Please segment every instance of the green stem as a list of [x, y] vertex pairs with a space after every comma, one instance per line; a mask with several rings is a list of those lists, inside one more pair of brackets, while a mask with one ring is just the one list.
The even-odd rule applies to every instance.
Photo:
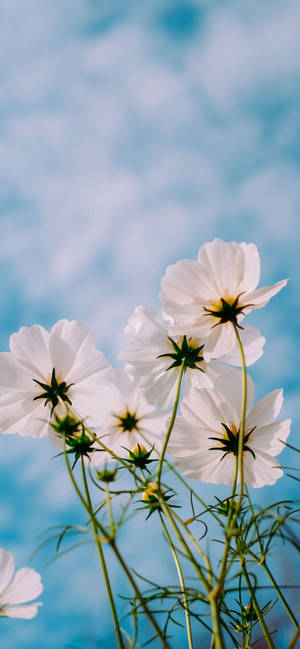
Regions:
[[181, 519], [181, 517], [174, 511], [172, 511], [172, 514], [177, 521], [181, 524], [191, 540], [195, 547], [198, 552], [202, 558], [205, 564], [209, 580], [209, 584], [211, 588], [212, 585], [212, 569], [208, 558], [205, 554], [198, 542], [190, 530], [187, 523]]
[[90, 516], [93, 529], [94, 537], [99, 556], [101, 566], [109, 600], [116, 633], [119, 649], [125, 649], [125, 647], [122, 636], [120, 626], [114, 601], [107, 568], [100, 538], [98, 534], [97, 525], [94, 514], [89, 491], [86, 475], [83, 457], [81, 455], [81, 462], [82, 476], [88, 511]]
[[171, 649], [169, 644], [163, 635], [161, 630], [151, 612], [147, 605], [143, 596], [139, 589], [126, 564], [115, 543], [115, 539], [111, 539], [110, 544], [116, 556], [134, 591], [137, 598], [141, 603], [145, 613], [163, 644], [164, 649]]
[[166, 516], [174, 532], [184, 549], [187, 557], [191, 562], [200, 579], [208, 592], [210, 592], [210, 584], [203, 573], [198, 563], [195, 559], [189, 547], [177, 525], [173, 517], [169, 506], [164, 502], [163, 498], [160, 498], [159, 501], [161, 508], [163, 512]]
[[182, 380], [183, 375], [185, 367], [185, 359], [183, 359], [180, 369], [178, 380], [176, 394], [172, 414], [170, 422], [165, 438], [158, 464], [157, 479], [158, 487], [160, 487], [162, 469], [163, 463], [171, 433], [175, 422], [179, 400]]
[[213, 631], [212, 646], [216, 649], [224, 649], [224, 645], [219, 615], [218, 605], [215, 597], [210, 598], [211, 617], [212, 616]]
[[299, 627], [292, 639], [290, 643], [289, 644], [287, 649], [293, 649], [296, 645], [300, 637], [300, 627]]
[[[104, 579], [111, 608], [113, 618], [118, 641], [119, 649], [125, 649], [120, 630], [120, 626], [118, 620], [108, 575], [104, 556], [100, 540], [98, 535], [97, 526], [95, 529], [95, 522], [88, 490], [87, 489], [86, 496], [87, 500], [84, 499], [74, 477], [66, 450], [64, 452], [68, 473], [74, 488], [82, 504], [89, 515], [92, 523], [96, 545], [97, 546], [100, 562], [103, 573]], [[84, 485], [86, 484], [86, 476], [85, 475]], [[81, 458], [82, 463], [83, 465], [83, 458]], [[84, 475], [86, 471], [83, 471]]]
[[266, 563], [262, 562], [261, 564], [269, 578], [274, 588], [286, 611], [290, 618], [297, 630], [300, 628], [298, 623], [285, 598], [275, 580], [273, 576]]
[[115, 534], [115, 527], [113, 515], [111, 499], [109, 487], [109, 485], [106, 481], [105, 485], [106, 495], [106, 499], [107, 503], [110, 526], [111, 535], [114, 536]]
[[[238, 442], [238, 453], [236, 457], [232, 488], [227, 521], [227, 529], [224, 550], [218, 583], [216, 589], [218, 594], [222, 591], [227, 571], [227, 564], [231, 538], [231, 532], [235, 527], [240, 510], [242, 501], [244, 484], [243, 457], [243, 445], [245, 429], [245, 421], [247, 401], [247, 373], [245, 356], [238, 330], [237, 325], [233, 323], [235, 333], [242, 360], [242, 396], [241, 413]], [[236, 492], [236, 488], [238, 477], [240, 481], [240, 488], [238, 501], [235, 503], [234, 499]]]
[[236, 337], [238, 345], [240, 352], [242, 363], [242, 382], [243, 380], [242, 389], [242, 404], [240, 424], [239, 428], [238, 449], [238, 470], [240, 485], [240, 489], [237, 510], [237, 517], [240, 510], [243, 494], [244, 481], [243, 452], [243, 448], [245, 428], [245, 421], [247, 401], [247, 373], [245, 356], [242, 343], [240, 337], [237, 326], [236, 324], [233, 324]]
[[259, 535], [259, 532], [252, 504], [247, 486], [245, 487], [251, 513], [252, 514], [257, 535], [260, 548], [261, 555], [260, 559], [256, 558], [259, 565], [262, 565], [272, 584], [288, 615], [296, 628], [299, 629], [299, 625], [291, 609], [279, 587], [274, 578], [269, 568], [266, 563], [263, 545]]
[[241, 560], [241, 567], [243, 575], [249, 591], [256, 615], [261, 627], [268, 645], [269, 649], [275, 649], [275, 645], [274, 645], [270, 634], [265, 622], [256, 598], [254, 589], [253, 588], [249, 576], [245, 565], [244, 560]]
[[181, 567], [175, 547], [169, 533], [162, 516], [160, 512], [160, 519], [172, 553], [176, 567], [181, 588], [182, 595], [184, 606], [185, 613], [188, 644], [189, 649], [193, 649], [193, 645], [191, 627], [189, 611], [188, 606], [187, 596], [186, 596], [184, 579]]

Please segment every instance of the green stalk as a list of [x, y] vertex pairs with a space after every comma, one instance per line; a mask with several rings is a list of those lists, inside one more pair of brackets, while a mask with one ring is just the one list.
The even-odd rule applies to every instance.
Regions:
[[190, 618], [187, 599], [185, 589], [185, 584], [183, 575], [181, 567], [175, 547], [169, 533], [162, 516], [160, 512], [160, 519], [167, 539], [170, 546], [176, 567], [181, 588], [182, 595], [184, 606], [186, 622], [187, 637], [188, 641], [188, 645], [189, 649], [193, 649], [192, 633], [191, 628]]
[[269, 568], [266, 563], [263, 545], [260, 538], [256, 520], [255, 519], [252, 504], [247, 486], [245, 486], [246, 491], [249, 504], [250, 510], [252, 514], [256, 531], [258, 538], [260, 549], [261, 554], [261, 558], [259, 560], [252, 552], [251, 554], [263, 568], [268, 576], [274, 588], [286, 611], [294, 625], [296, 629], [299, 629], [299, 625], [289, 605], [274, 578]]
[[273, 586], [285, 609], [291, 620], [296, 628], [296, 629], [300, 630], [300, 627], [283, 594], [282, 593], [273, 576], [265, 562], [262, 562], [261, 564], [269, 578]]
[[163, 512], [166, 516], [174, 532], [184, 549], [187, 557], [191, 562], [193, 566], [204, 586], [209, 593], [210, 590], [210, 584], [202, 572], [201, 568], [198, 563], [195, 559], [189, 547], [177, 525], [173, 517], [169, 506], [163, 500], [163, 498], [158, 498], [161, 508]]
[[105, 584], [110, 605], [115, 628], [119, 649], [125, 649], [125, 647], [122, 636], [115, 606], [111, 587], [101, 542], [98, 534], [88, 489], [87, 484], [83, 458], [81, 456], [82, 473], [86, 499], [84, 499], [75, 480], [66, 451], [65, 452], [65, 456], [68, 472], [76, 492], [81, 502], [89, 514], [92, 524], [96, 546], [97, 548]]
[[218, 605], [215, 597], [212, 597], [210, 600], [211, 613], [213, 626], [213, 631], [212, 646], [216, 649], [224, 649], [224, 644], [222, 636], [221, 624], [220, 623]]
[[167, 447], [173, 427], [175, 422], [178, 406], [180, 394], [181, 385], [184, 371], [185, 367], [185, 359], [183, 359], [181, 365], [178, 380], [176, 394], [172, 414], [169, 426], [166, 435], [160, 456], [158, 464], [157, 478], [158, 488], [160, 487], [162, 469], [165, 455], [166, 453]]
[[240, 424], [239, 430], [238, 449], [238, 469], [240, 485], [240, 489], [237, 510], [236, 519], [240, 510], [243, 494], [244, 481], [243, 458], [243, 447], [245, 428], [245, 421], [247, 401], [247, 373], [245, 357], [243, 347], [238, 330], [237, 325], [233, 323], [235, 333], [241, 356], [242, 364], [242, 373], [243, 377], [242, 379], [243, 383], [242, 388], [242, 406]]
[[296, 645], [300, 637], [300, 628], [298, 628], [298, 632], [297, 630], [291, 641], [289, 644], [287, 649], [295, 649], [293, 648], [297, 646]]
[[111, 499], [109, 487], [109, 485], [106, 481], [105, 485], [106, 495], [106, 499], [107, 503], [110, 526], [111, 535], [114, 536], [115, 534], [115, 527], [113, 515]]
[[93, 529], [95, 542], [98, 552], [108, 596], [117, 637], [118, 643], [120, 649], [126, 649], [123, 640], [115, 606], [112, 592], [104, 555], [101, 542], [99, 537], [91, 500], [87, 481], [83, 457], [81, 455], [81, 462], [82, 476], [87, 504]]
[[167, 504], [161, 499], [159, 500], [162, 509], [169, 521], [171, 526], [182, 545], [186, 553], [187, 558], [189, 558], [199, 577], [208, 592], [208, 599], [210, 606], [213, 626], [213, 630], [215, 641], [215, 649], [224, 649], [224, 644], [217, 603], [215, 589], [211, 590], [211, 584], [203, 574], [201, 568], [195, 560], [185, 540], [176, 524], [176, 523]]
[[137, 598], [141, 603], [145, 613], [163, 644], [163, 649], [171, 649], [169, 644], [163, 635], [161, 630], [146, 603], [144, 598], [131, 574], [129, 569], [126, 564], [115, 543], [115, 539], [111, 539], [110, 544], [116, 556], [134, 591]]
[[[140, 601], [145, 612], [148, 618], [162, 642], [164, 649], [170, 649], [170, 645], [164, 637], [161, 630], [148, 607], [126, 564], [115, 543], [115, 538], [107, 539], [124, 571], [137, 597]], [[105, 529], [100, 525], [89, 506], [89, 505], [82, 496], [72, 472], [68, 458], [66, 458], [68, 469], [72, 482], [79, 497], [82, 503], [89, 514], [96, 527], [96, 531], [97, 537], [100, 541], [97, 530], [98, 527], [104, 537], [106, 534]], [[85, 478], [85, 485], [87, 486], [86, 476], [83, 459], [82, 460]]]
[[275, 645], [273, 643], [271, 636], [267, 627], [265, 623], [264, 618], [261, 612], [248, 574], [244, 561], [241, 558], [241, 569], [247, 585], [256, 614], [261, 627], [268, 645], [269, 649], [275, 649]]

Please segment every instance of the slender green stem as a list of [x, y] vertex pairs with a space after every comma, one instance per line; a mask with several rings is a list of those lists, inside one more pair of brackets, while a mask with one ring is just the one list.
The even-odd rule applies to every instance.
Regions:
[[115, 526], [114, 522], [112, 506], [110, 493], [109, 486], [109, 485], [106, 481], [105, 485], [106, 495], [106, 499], [108, 510], [108, 514], [109, 518], [111, 535], [114, 536], [115, 532]]
[[125, 649], [125, 647], [122, 636], [119, 622], [115, 605], [108, 573], [102, 546], [98, 532], [97, 525], [94, 514], [91, 500], [87, 481], [83, 457], [81, 455], [81, 465], [83, 482], [87, 505], [90, 516], [93, 529], [94, 537], [99, 556], [101, 566], [109, 600], [119, 648], [121, 649]]
[[300, 629], [299, 624], [296, 619], [287, 602], [285, 598], [275, 580], [265, 561], [261, 563], [261, 564], [269, 578], [275, 590], [285, 609], [291, 620], [296, 628], [296, 629]]
[[173, 427], [175, 422], [178, 406], [180, 394], [182, 380], [185, 367], [185, 359], [183, 359], [180, 368], [178, 379], [176, 394], [172, 413], [169, 426], [167, 431], [158, 464], [157, 477], [158, 488], [160, 486], [162, 469], [163, 467], [164, 458], [166, 453], [167, 447]]
[[208, 592], [210, 591], [210, 584], [209, 582], [203, 573], [201, 568], [196, 560], [193, 555], [189, 547], [176, 523], [173, 517], [171, 509], [164, 500], [160, 497], [159, 502], [162, 510], [166, 516], [175, 534], [180, 542], [186, 553], [187, 558], [190, 560], [194, 568], [201, 580], [203, 584]]
[[[119, 649], [125, 649], [121, 633], [114, 602], [112, 592], [108, 575], [104, 556], [100, 539], [98, 535], [97, 528], [96, 526], [88, 489], [85, 489], [86, 501], [83, 497], [75, 479], [70, 464], [66, 449], [64, 452], [68, 473], [74, 488], [82, 504], [89, 515], [92, 523], [95, 541], [99, 556], [101, 566], [109, 600], [113, 618], [118, 641]], [[84, 486], [87, 485], [83, 458], [81, 458], [84, 478]]]
[[239, 476], [240, 488], [237, 511], [239, 512], [241, 505], [243, 494], [244, 478], [243, 455], [243, 448], [245, 428], [245, 421], [247, 401], [247, 373], [245, 356], [243, 347], [238, 330], [237, 325], [233, 324], [236, 337], [240, 352], [242, 363], [242, 382], [243, 380], [242, 389], [242, 404], [240, 424], [239, 428], [238, 451], [238, 472]]
[[164, 636], [154, 617], [152, 613], [148, 607], [145, 600], [136, 583], [131, 573], [118, 549], [115, 543], [115, 539], [111, 539], [110, 544], [121, 566], [129, 581], [138, 600], [140, 601], [145, 613], [163, 644], [164, 649], [170, 649], [170, 645]]
[[276, 649], [272, 639], [268, 629], [266, 625], [255, 595], [255, 592], [252, 586], [245, 564], [244, 560], [241, 559], [241, 567], [243, 575], [249, 591], [256, 615], [261, 627], [268, 645], [269, 649]]
[[186, 593], [185, 588], [185, 584], [183, 575], [181, 567], [175, 547], [169, 533], [162, 516], [160, 512], [160, 520], [170, 547], [174, 560], [176, 567], [181, 588], [182, 595], [184, 606], [185, 613], [188, 644], [189, 649], [193, 649], [192, 635], [190, 618]]
[[[297, 630], [299, 628], [299, 624], [296, 619], [289, 605], [274, 578], [266, 562], [263, 545], [259, 535], [259, 532], [252, 504], [247, 486], [245, 486], [247, 497], [249, 504], [250, 510], [252, 514], [257, 535], [260, 549], [261, 555], [260, 559], [255, 557], [259, 565], [263, 565], [262, 566], [269, 578], [274, 588], [286, 611]], [[255, 556], [255, 555], [251, 553], [251, 556]]]
[[222, 635], [222, 631], [220, 621], [219, 615], [218, 604], [216, 599], [217, 598], [213, 597], [210, 599], [211, 617], [212, 615], [213, 631], [212, 646], [216, 649], [224, 649], [224, 643]]
[[288, 649], [294, 649], [295, 646], [296, 648], [296, 645], [300, 637], [300, 629], [299, 627], [292, 639], [287, 648]]
[[210, 649], [215, 649], [215, 638], [213, 633], [211, 639]]
[[212, 571], [209, 559], [208, 558], [205, 554], [198, 542], [190, 530], [188, 526], [175, 511], [172, 511], [172, 514], [177, 521], [184, 527], [184, 529], [188, 535], [195, 547], [202, 558], [205, 564], [209, 580], [210, 586], [211, 588], [212, 582]]

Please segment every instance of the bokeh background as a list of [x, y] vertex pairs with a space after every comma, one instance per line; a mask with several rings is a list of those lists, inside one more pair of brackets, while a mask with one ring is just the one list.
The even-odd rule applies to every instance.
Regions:
[[[0, 9], [0, 188], [1, 350], [8, 350], [10, 334], [22, 326], [37, 323], [49, 328], [61, 317], [78, 320], [92, 327], [97, 344], [112, 362], [125, 344], [123, 329], [136, 304], [147, 304], [159, 309], [159, 283], [167, 265], [180, 258], [195, 257], [201, 244], [215, 237], [257, 243], [262, 257], [262, 285], [289, 277], [289, 285], [266, 308], [248, 320], [260, 327], [267, 340], [263, 358], [251, 369], [259, 396], [282, 385], [286, 398], [284, 414], [294, 419], [290, 442], [297, 444], [299, 420], [299, 225], [299, 28], [300, 8], [298, 0], [135, 0], [1, 0]], [[114, 646], [109, 610], [97, 578], [97, 555], [87, 547], [73, 552], [52, 563], [53, 545], [37, 555], [31, 564], [42, 573], [44, 584], [43, 605], [34, 621], [2, 620], [0, 634], [5, 649], [109, 649]], [[1, 495], [0, 504], [0, 545], [14, 552], [18, 567], [27, 564], [43, 529], [64, 523], [85, 522], [60, 461], [54, 459], [48, 440], [0, 436]], [[142, 513], [122, 535], [122, 545], [130, 563], [140, 570], [151, 568], [152, 577], [171, 579], [173, 568], [155, 522], [145, 522]], [[286, 476], [272, 489], [265, 487], [255, 494], [261, 504], [275, 498], [296, 497], [297, 483]], [[282, 579], [292, 582], [295, 572], [294, 558], [287, 549], [283, 554]], [[286, 649], [290, 632], [284, 618], [277, 639], [279, 649]], [[111, 563], [115, 591], [127, 592], [116, 567]], [[295, 464], [295, 456], [285, 449], [281, 462]], [[179, 628], [175, 648], [184, 646]]]

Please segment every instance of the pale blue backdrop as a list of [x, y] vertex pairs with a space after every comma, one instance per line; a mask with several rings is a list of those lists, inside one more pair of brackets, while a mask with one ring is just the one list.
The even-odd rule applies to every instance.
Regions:
[[[289, 286], [262, 311], [250, 317], [267, 338], [264, 356], [253, 369], [258, 396], [283, 385], [286, 400], [284, 413], [293, 419], [291, 442], [297, 444], [299, 421], [299, 195], [299, 17], [299, 0], [153, 0], [149, 2], [106, 0], [2, 0], [0, 7], [1, 56], [0, 61], [0, 188], [1, 350], [8, 350], [9, 335], [21, 326], [39, 323], [49, 328], [60, 317], [74, 318], [92, 327], [98, 345], [112, 362], [125, 344], [122, 331], [136, 304], [158, 306], [159, 281], [167, 265], [185, 257], [195, 257], [200, 245], [215, 236], [258, 243], [262, 261], [262, 283], [268, 284], [289, 276]], [[54, 547], [41, 552], [31, 564], [44, 575], [43, 607], [33, 622], [2, 620], [0, 632], [4, 649], [109, 649], [114, 646], [108, 607], [96, 577], [96, 555], [81, 549], [47, 566]], [[60, 461], [50, 459], [54, 453], [47, 440], [1, 436], [0, 545], [14, 552], [19, 566], [25, 565], [38, 542], [37, 535], [51, 525], [84, 521]], [[171, 578], [172, 565], [157, 528], [140, 517], [122, 537], [124, 550], [137, 569], [149, 571], [152, 576]], [[297, 483], [285, 476], [273, 490], [264, 487], [257, 496], [261, 500], [295, 496]], [[284, 580], [293, 581], [294, 563], [286, 550]], [[113, 563], [113, 581], [116, 592], [124, 592], [124, 586]], [[283, 622], [279, 649], [285, 649], [289, 633]], [[295, 462], [295, 457], [286, 450], [282, 456], [283, 462]], [[163, 547], [158, 556], [154, 551], [153, 537]], [[185, 646], [178, 630], [176, 649]], [[136, 524], [142, 544], [137, 545]]]

